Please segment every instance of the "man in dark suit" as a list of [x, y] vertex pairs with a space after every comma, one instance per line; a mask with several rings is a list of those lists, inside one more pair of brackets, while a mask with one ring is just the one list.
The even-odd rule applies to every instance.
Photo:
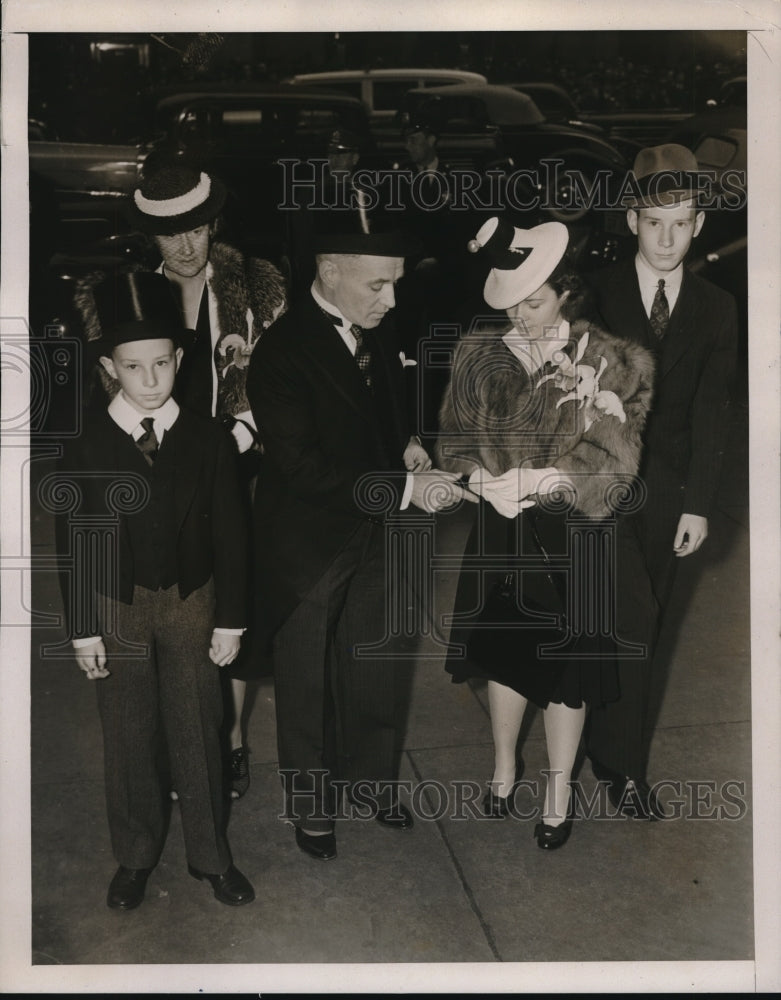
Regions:
[[340, 780], [354, 802], [368, 803], [379, 822], [402, 830], [411, 827], [413, 818], [399, 802], [395, 789], [397, 742], [395, 711], [397, 670], [390, 656], [373, 657], [362, 648], [385, 638], [386, 613], [393, 596], [386, 591], [384, 517], [410, 503], [431, 512], [464, 496], [454, 474], [431, 471], [429, 457], [409, 431], [404, 400], [402, 359], [386, 314], [394, 307], [394, 286], [402, 274], [407, 241], [394, 231], [370, 231], [366, 218], [343, 212], [336, 231], [315, 237], [317, 275], [309, 292], [267, 331], [252, 356], [246, 388], [264, 444], [265, 460], [255, 496], [259, 591], [258, 617], [273, 647], [279, 764], [298, 847], [324, 861], [336, 856], [334, 781]]
[[62, 567], [64, 602], [78, 666], [96, 685], [103, 730], [107, 807], [113, 851], [120, 866], [110, 884], [107, 900], [109, 907], [128, 911], [143, 902], [146, 883], [162, 852], [166, 829], [165, 801], [168, 788], [159, 757], [167, 743], [172, 778], [178, 793], [190, 875], [211, 883], [218, 901], [240, 906], [255, 899], [251, 884], [233, 865], [224, 829], [220, 727], [223, 709], [218, 670], [235, 660], [246, 623], [247, 584], [246, 529], [233, 449], [226, 432], [216, 423], [180, 408], [170, 396], [183, 351], [178, 345], [182, 323], [168, 283], [163, 276], [144, 272], [119, 274], [94, 289], [103, 334], [101, 363], [120, 388], [108, 407], [97, 414], [64, 452], [61, 473], [62, 495], [78, 497], [72, 518], [62, 515], [58, 522], [58, 553], [74, 561]]
[[647, 655], [620, 662], [621, 699], [592, 709], [586, 746], [596, 778], [607, 781], [611, 800], [624, 813], [643, 818], [659, 814], [659, 806], [647, 780], [648, 711], [654, 664], [654, 650], [660, 623], [672, 586], [677, 560], [697, 552], [707, 537], [708, 523], [716, 491], [727, 422], [729, 387], [735, 364], [737, 335], [736, 305], [732, 296], [687, 270], [683, 259], [705, 222], [705, 213], [697, 208], [696, 159], [685, 147], [669, 144], [640, 151], [633, 167], [639, 197], [627, 213], [628, 226], [637, 239], [638, 250], [635, 258], [595, 273], [592, 280], [600, 316], [614, 334], [632, 339], [655, 351], [657, 366], [654, 398], [647, 426], [640, 474], [647, 495], [639, 510], [618, 520], [617, 569], [619, 584], [618, 629], [621, 638], [643, 646]]

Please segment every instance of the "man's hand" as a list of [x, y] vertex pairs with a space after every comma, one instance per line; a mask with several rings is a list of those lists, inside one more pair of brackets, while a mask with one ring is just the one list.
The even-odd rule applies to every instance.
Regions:
[[428, 454], [420, 443], [416, 437], [411, 437], [402, 457], [407, 470], [413, 472], [426, 472], [430, 470], [432, 466], [432, 462]]
[[414, 472], [412, 476], [413, 480], [412, 492], [409, 501], [424, 511], [431, 513], [454, 506], [462, 499], [466, 499], [472, 502], [478, 502], [478, 497], [458, 484], [459, 474], [435, 470], [423, 472]]
[[93, 680], [110, 676], [110, 671], [106, 669], [106, 651], [102, 638], [89, 645], [80, 647], [75, 652], [76, 661], [80, 669], [84, 672], [88, 679]]
[[211, 644], [209, 652], [210, 659], [219, 667], [227, 666], [235, 660], [238, 654], [240, 647], [241, 639], [240, 635], [227, 634], [214, 631], [212, 635]]
[[674, 549], [676, 556], [683, 557], [694, 553], [699, 549], [707, 537], [708, 533], [708, 519], [702, 516], [683, 513], [679, 520], [674, 541]]

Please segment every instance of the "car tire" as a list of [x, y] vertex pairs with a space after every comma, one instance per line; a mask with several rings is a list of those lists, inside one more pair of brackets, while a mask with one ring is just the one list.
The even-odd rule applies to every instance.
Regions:
[[543, 192], [543, 209], [551, 219], [567, 224], [581, 221], [588, 215], [590, 208], [582, 203], [582, 199], [577, 196], [578, 191], [588, 190], [592, 181], [580, 167], [563, 167], [557, 174], [553, 182]]

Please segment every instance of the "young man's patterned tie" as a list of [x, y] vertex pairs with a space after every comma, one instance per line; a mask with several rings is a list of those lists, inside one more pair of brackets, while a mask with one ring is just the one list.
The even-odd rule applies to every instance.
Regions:
[[669, 305], [664, 291], [665, 279], [659, 279], [658, 286], [652, 305], [650, 316], [650, 322], [653, 330], [657, 338], [661, 340], [665, 334], [669, 320]]

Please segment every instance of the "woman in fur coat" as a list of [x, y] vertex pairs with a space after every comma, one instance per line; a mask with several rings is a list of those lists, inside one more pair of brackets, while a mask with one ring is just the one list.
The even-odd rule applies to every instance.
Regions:
[[653, 361], [646, 349], [608, 334], [582, 319], [585, 288], [566, 260], [568, 231], [556, 221], [523, 231], [496, 217], [486, 222], [468, 248], [483, 255], [492, 265], [483, 291], [487, 304], [505, 315], [477, 323], [460, 341], [440, 413], [438, 468], [460, 472], [483, 501], [465, 552], [454, 611], [451, 651], [446, 667], [455, 683], [475, 676], [487, 679], [496, 765], [483, 806], [488, 816], [506, 817], [522, 762], [516, 759], [516, 746], [527, 702], [531, 700], [543, 710], [550, 771], [542, 817], [534, 832], [540, 848], [553, 849], [565, 844], [572, 827], [569, 783], [588, 704], [617, 699], [616, 644], [611, 550], [615, 510], [633, 502], [644, 422], [651, 402]]

